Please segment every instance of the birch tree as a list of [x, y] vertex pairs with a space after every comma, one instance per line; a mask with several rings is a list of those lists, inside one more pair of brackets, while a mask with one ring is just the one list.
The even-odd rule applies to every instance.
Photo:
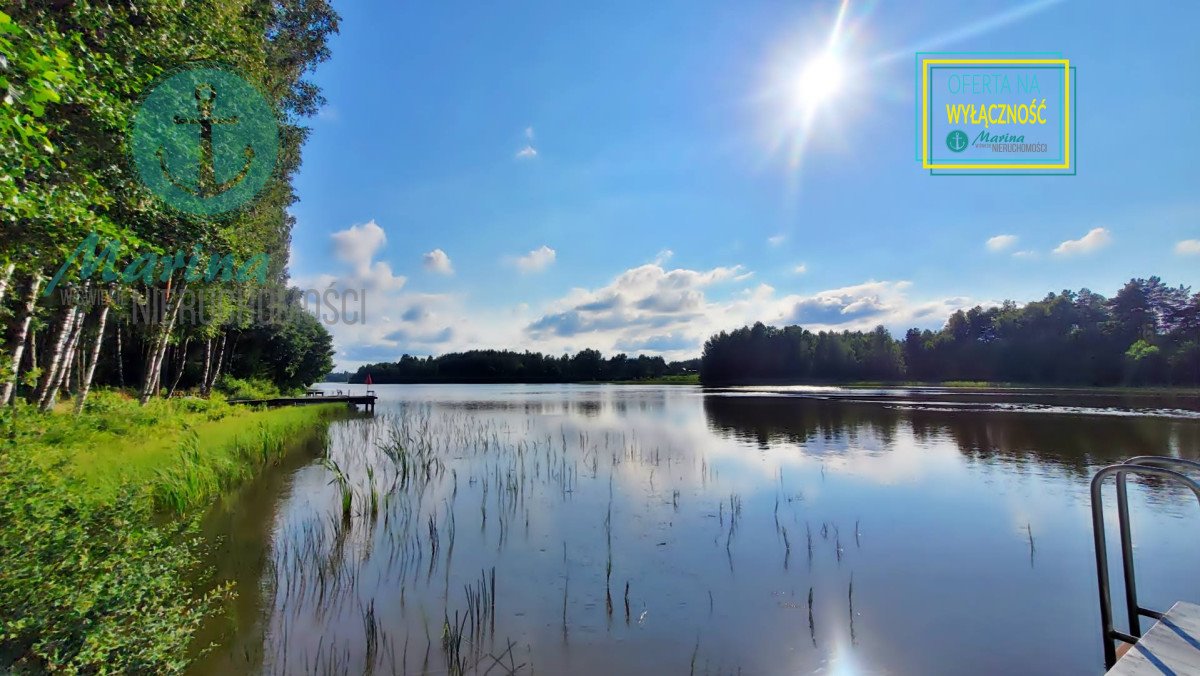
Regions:
[[89, 393], [99, 358], [105, 330], [106, 322], [110, 308], [109, 302], [105, 302], [101, 308], [99, 316], [95, 339], [92, 348], [90, 357], [87, 362], [87, 366], [82, 383], [77, 395], [74, 411], [75, 415], [79, 415], [82, 411]]
[[14, 340], [14, 345], [10, 362], [11, 374], [6, 380], [0, 393], [0, 406], [8, 405], [16, 387], [26, 344], [29, 340], [29, 332], [35, 310], [42, 279], [40, 273], [35, 273], [30, 282], [28, 291], [20, 315]]

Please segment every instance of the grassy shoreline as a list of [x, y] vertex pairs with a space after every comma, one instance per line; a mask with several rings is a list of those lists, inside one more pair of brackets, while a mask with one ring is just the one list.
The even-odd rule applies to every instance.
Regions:
[[184, 398], [152, 402], [143, 408], [122, 394], [103, 391], [78, 419], [62, 409], [48, 416], [27, 414], [17, 419], [27, 427], [18, 434], [18, 443], [25, 446], [41, 467], [62, 473], [68, 487], [92, 503], [106, 504], [128, 489], [146, 493], [156, 509], [167, 508], [178, 513], [204, 505], [282, 452], [287, 438], [320, 425], [345, 408], [336, 404], [289, 408], [261, 409], [230, 405], [219, 399]]
[[634, 380], [603, 381], [607, 384], [622, 385], [700, 385], [699, 374], [688, 374], [686, 375], [671, 375]]
[[63, 410], [43, 415], [21, 404], [0, 414], [5, 439], [0, 444], [0, 671], [18, 673], [116, 671], [175, 673], [187, 668], [189, 642], [205, 617], [218, 610], [233, 591], [226, 585], [198, 594], [193, 585], [202, 547], [196, 532], [199, 514], [221, 494], [287, 452], [290, 439], [319, 428], [344, 408], [335, 405], [258, 410], [232, 406], [223, 401], [186, 398], [152, 402], [145, 407], [117, 392], [98, 392], [80, 417]]

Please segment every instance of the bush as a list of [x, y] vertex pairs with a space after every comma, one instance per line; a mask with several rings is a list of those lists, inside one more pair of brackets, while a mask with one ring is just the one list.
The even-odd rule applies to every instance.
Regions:
[[186, 664], [190, 638], [205, 615], [217, 609], [229, 587], [196, 597], [187, 580], [198, 559], [194, 526], [154, 526], [147, 502], [126, 491], [116, 502], [97, 507], [73, 496], [53, 470], [42, 469], [15, 450], [0, 453], [0, 572], [0, 671], [39, 672], [51, 667], [71, 672], [180, 672]]
[[277, 397], [281, 396], [278, 387], [269, 380], [256, 378], [242, 379], [228, 375], [222, 375], [216, 387], [230, 399], [261, 399]]
[[136, 400], [124, 392], [115, 389], [97, 388], [90, 392], [86, 402], [84, 411], [89, 414], [108, 415], [116, 413], [126, 414], [132, 410], [137, 404]]
[[195, 656], [191, 642], [200, 623], [231, 591], [226, 584], [207, 594], [199, 594], [194, 583], [212, 578], [198, 566], [200, 547], [193, 511], [283, 452], [286, 439], [318, 425], [339, 408], [333, 405], [257, 410], [229, 405], [223, 398], [153, 400], [143, 407], [123, 393], [97, 390], [82, 416], [63, 411], [45, 415], [21, 399], [0, 409], [0, 599], [0, 673], [166, 673], [182, 671]]
[[203, 414], [210, 420], [220, 419], [231, 413], [232, 409], [223, 396], [215, 396], [208, 399], [196, 397], [185, 397], [172, 399], [176, 412], [188, 414]]

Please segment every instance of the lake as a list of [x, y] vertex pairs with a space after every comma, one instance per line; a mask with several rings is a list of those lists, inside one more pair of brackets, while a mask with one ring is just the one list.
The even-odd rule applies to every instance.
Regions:
[[[1200, 460], [1200, 398], [1035, 390], [866, 389], [775, 387], [710, 390], [687, 386], [567, 385], [379, 385], [376, 416], [343, 419], [214, 508], [204, 525], [218, 576], [238, 581], [240, 597], [201, 634], [220, 646], [196, 665], [195, 672], [698, 674], [1102, 674], [1103, 670], [1088, 490], [1094, 470], [1127, 457], [1152, 453]], [[1156, 482], [1134, 482], [1131, 488], [1140, 600], [1162, 610], [1178, 599], [1200, 600], [1200, 511], [1191, 495]], [[1114, 600], [1121, 598], [1119, 558], [1113, 548]], [[326, 391], [366, 387], [326, 383]]]

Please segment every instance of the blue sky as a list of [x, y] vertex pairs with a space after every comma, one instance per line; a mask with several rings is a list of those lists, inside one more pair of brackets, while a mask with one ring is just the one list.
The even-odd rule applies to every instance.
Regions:
[[[816, 328], [939, 327], [953, 309], [1086, 287], [1109, 296], [1131, 276], [1161, 275], [1168, 283], [1200, 286], [1200, 141], [1190, 127], [1200, 115], [1199, 3], [1047, 2], [849, 2], [840, 36], [843, 86], [817, 108], [806, 144], [797, 144], [797, 85], [806, 63], [823, 50], [839, 11], [838, 2], [494, 3], [470, 7], [375, 1], [338, 3], [343, 27], [315, 78], [329, 99], [304, 150], [290, 269], [297, 284], [367, 287], [367, 324], [333, 327], [339, 367], [475, 347], [570, 351], [585, 348], [694, 357], [708, 334], [757, 320]], [[1077, 69], [1077, 177], [930, 177], [914, 160], [913, 55], [918, 50], [1062, 52]]]

